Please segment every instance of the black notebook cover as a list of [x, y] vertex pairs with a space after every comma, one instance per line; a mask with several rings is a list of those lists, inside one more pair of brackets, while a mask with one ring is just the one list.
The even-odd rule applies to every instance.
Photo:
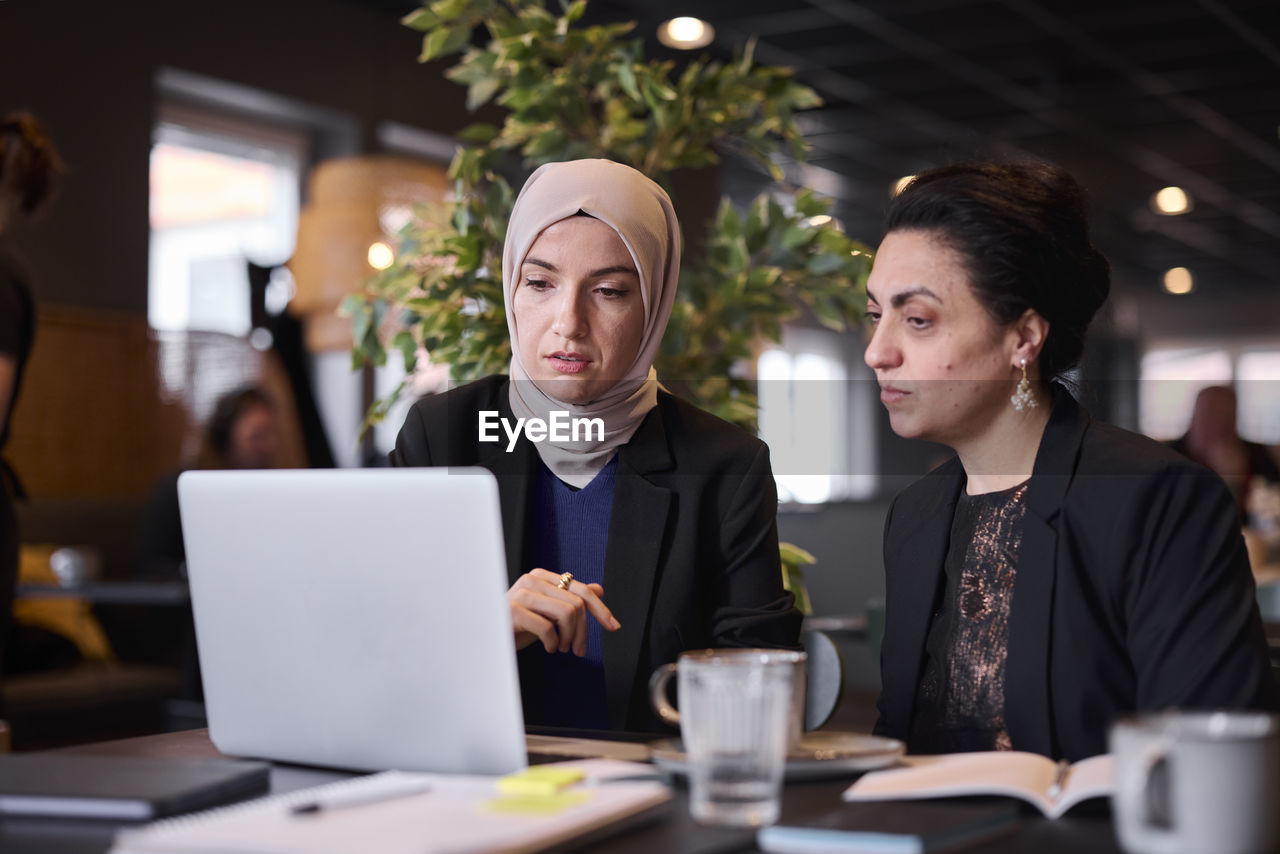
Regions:
[[846, 854], [902, 854], [939, 851], [970, 845], [1009, 832], [1019, 820], [1020, 810], [1016, 801], [984, 799], [936, 801], [900, 801], [869, 803], [849, 803], [810, 819], [784, 823], [760, 830], [757, 843], [763, 851], [779, 854], [821, 854], [828, 852]]
[[269, 764], [227, 759], [166, 759], [34, 753], [28, 754], [0, 755], [0, 815], [46, 816], [144, 820], [200, 809], [265, 793], [269, 784]]

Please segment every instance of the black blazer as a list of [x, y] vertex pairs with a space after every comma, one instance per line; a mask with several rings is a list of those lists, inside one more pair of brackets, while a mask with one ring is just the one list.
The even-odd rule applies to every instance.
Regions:
[[[603, 636], [604, 675], [611, 726], [616, 729], [662, 730], [649, 706], [647, 682], [653, 670], [686, 650], [710, 647], [796, 647], [801, 617], [781, 582], [776, 523], [777, 498], [766, 445], [746, 432], [662, 391], [657, 404], [619, 454], [603, 581], [605, 600], [623, 628]], [[493, 376], [416, 402], [401, 429], [390, 461], [395, 465], [434, 466], [483, 466], [498, 477], [510, 581], [533, 568], [524, 565], [525, 539], [538, 463], [535, 447], [522, 436], [509, 454], [505, 442], [478, 442], [478, 411], [498, 410], [503, 418], [512, 419], [505, 376]], [[545, 654], [536, 643], [521, 655]]]
[[[1147, 438], [1092, 419], [1064, 389], [1056, 388], [1051, 416], [1039, 448], [1030, 485], [1010, 616], [1005, 679], [1005, 720], [1014, 748], [1074, 760], [1106, 752], [1108, 724], [1121, 713], [1169, 708], [1277, 708], [1277, 696], [1238, 516], [1225, 484], [1212, 473]], [[967, 478], [957, 457], [904, 490], [892, 503], [885, 525], [886, 617], [881, 659], [882, 687], [876, 732], [907, 740], [931, 617], [944, 581], [943, 567], [955, 505]]]

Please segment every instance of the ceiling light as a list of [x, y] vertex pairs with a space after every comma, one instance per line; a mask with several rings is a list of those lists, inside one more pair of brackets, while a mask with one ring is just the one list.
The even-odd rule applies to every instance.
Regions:
[[1191, 272], [1185, 267], [1170, 268], [1164, 275], [1163, 282], [1164, 289], [1171, 294], [1182, 295], [1190, 293], [1194, 288], [1194, 281]]
[[915, 175], [907, 175], [897, 180], [894, 185], [892, 191], [892, 195], [896, 197], [898, 195], [918, 176]]
[[1154, 212], [1165, 215], [1178, 215], [1188, 212], [1193, 207], [1193, 203], [1189, 196], [1181, 187], [1169, 186], [1160, 190], [1151, 197], [1151, 207]]
[[709, 23], [694, 17], [682, 16], [667, 20], [659, 26], [657, 32], [659, 40], [665, 46], [677, 49], [690, 50], [705, 47], [714, 40], [714, 29]]
[[369, 265], [377, 270], [384, 270], [390, 267], [394, 261], [394, 254], [390, 246], [384, 242], [379, 241], [370, 245], [367, 256]]

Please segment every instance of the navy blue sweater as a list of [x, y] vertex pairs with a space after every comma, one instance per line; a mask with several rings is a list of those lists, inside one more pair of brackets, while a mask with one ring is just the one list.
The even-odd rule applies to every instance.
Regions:
[[[582, 583], [602, 583], [617, 464], [617, 455], [580, 491], [568, 486], [539, 462], [532, 521], [525, 564], [526, 569], [541, 568], [558, 573], [569, 572]], [[594, 729], [609, 729], [603, 669], [602, 629], [594, 617], [588, 617], [586, 655], [580, 658], [571, 652], [547, 654], [539, 643], [520, 656], [520, 678], [526, 724]]]

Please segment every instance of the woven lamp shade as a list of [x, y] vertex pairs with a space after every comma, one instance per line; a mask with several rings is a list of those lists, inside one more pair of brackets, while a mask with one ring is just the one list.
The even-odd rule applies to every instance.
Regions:
[[375, 271], [368, 263], [368, 248], [378, 240], [394, 244], [394, 236], [384, 229], [388, 211], [411, 209], [414, 205], [442, 203], [451, 184], [443, 168], [386, 154], [329, 159], [313, 170], [309, 180], [308, 204], [299, 212], [296, 251], [289, 265], [297, 288], [290, 307], [306, 317], [306, 345], [312, 352], [349, 349], [352, 344], [350, 321], [335, 314], [343, 298], [352, 293]]

